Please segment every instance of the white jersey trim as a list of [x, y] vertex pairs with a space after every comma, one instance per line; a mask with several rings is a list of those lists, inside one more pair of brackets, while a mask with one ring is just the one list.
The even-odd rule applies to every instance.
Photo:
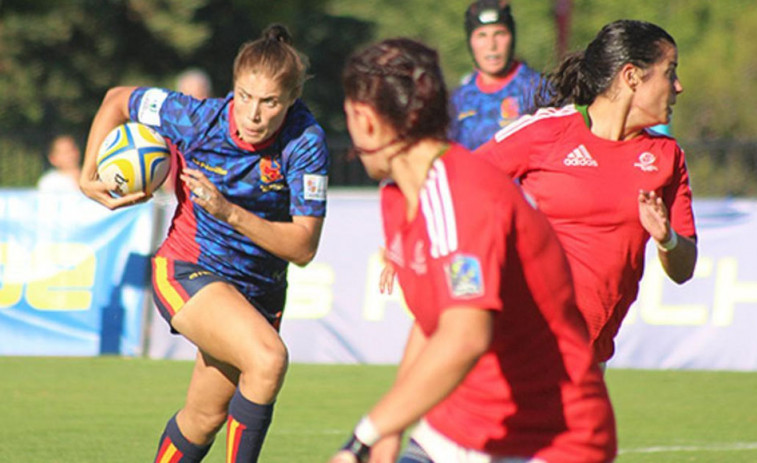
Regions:
[[436, 160], [432, 165], [427, 179], [420, 193], [421, 210], [426, 220], [428, 234], [430, 241], [430, 253], [433, 258], [437, 258], [448, 255], [456, 251], [458, 247], [458, 238], [455, 212], [445, 167], [442, 161]]
[[577, 112], [574, 105], [570, 104], [561, 108], [542, 108], [532, 115], [525, 115], [498, 131], [494, 137], [496, 142], [500, 142], [512, 134], [538, 121], [545, 119], [568, 116]]

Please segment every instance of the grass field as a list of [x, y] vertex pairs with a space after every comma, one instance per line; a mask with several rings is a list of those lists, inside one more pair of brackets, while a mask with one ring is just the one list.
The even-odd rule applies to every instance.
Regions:
[[[165, 421], [181, 406], [191, 370], [190, 362], [105, 357], [93, 358], [36, 358], [0, 357], [0, 463], [26, 463], [151, 462]], [[757, 373], [610, 370], [606, 374], [616, 411], [621, 452], [617, 462], [757, 462]], [[325, 462], [330, 453], [341, 444], [359, 417], [392, 381], [395, 369], [389, 366], [295, 365], [291, 367], [261, 459], [265, 463]], [[215, 463], [224, 462], [222, 441], [226, 435], [219, 434], [219, 441], [205, 461]]]

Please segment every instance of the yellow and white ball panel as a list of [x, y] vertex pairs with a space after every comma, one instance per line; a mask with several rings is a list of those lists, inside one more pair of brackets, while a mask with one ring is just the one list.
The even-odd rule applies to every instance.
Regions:
[[128, 122], [113, 129], [104, 140], [98, 152], [97, 163], [99, 178], [105, 183], [109, 185], [116, 194], [121, 195], [142, 191], [149, 194], [155, 191], [165, 180], [170, 169], [170, 151], [164, 139], [154, 130], [148, 126], [135, 122]]

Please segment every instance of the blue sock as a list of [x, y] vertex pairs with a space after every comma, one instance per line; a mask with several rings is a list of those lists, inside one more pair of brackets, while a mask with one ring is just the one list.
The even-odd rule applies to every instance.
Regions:
[[235, 463], [252, 463], [257, 462], [268, 428], [272, 420], [273, 404], [262, 405], [254, 403], [243, 397], [238, 388], [229, 404], [229, 414], [227, 432], [227, 461]]
[[157, 454], [155, 459], [155, 463], [193, 463], [200, 462], [208, 452], [213, 442], [203, 446], [196, 445], [188, 441], [182, 434], [178, 427], [175, 414], [168, 422], [161, 437]]

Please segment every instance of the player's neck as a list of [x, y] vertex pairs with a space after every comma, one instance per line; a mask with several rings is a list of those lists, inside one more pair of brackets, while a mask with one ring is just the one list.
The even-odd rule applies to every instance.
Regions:
[[616, 141], [623, 141], [633, 139], [641, 133], [643, 127], [636, 127], [631, 116], [631, 103], [630, 99], [611, 99], [600, 94], [595, 100], [587, 109], [591, 123], [589, 129], [596, 136], [607, 140]]
[[403, 154], [392, 159], [392, 177], [405, 198], [407, 206], [407, 221], [413, 220], [417, 213], [420, 192], [425, 183], [432, 165], [434, 161], [446, 152], [450, 145], [445, 141], [430, 139], [426, 139], [412, 146]]

